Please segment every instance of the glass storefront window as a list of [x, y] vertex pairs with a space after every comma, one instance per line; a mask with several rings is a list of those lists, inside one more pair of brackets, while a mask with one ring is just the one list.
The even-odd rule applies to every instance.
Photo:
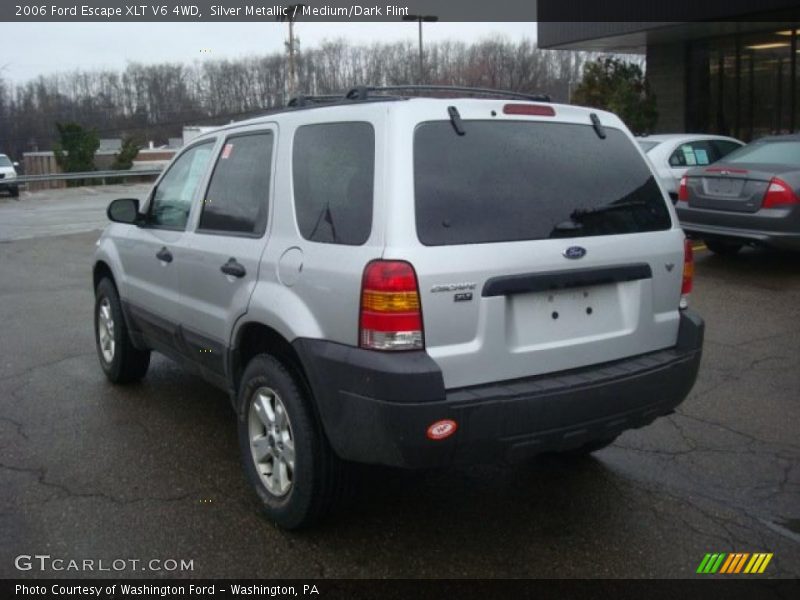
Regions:
[[798, 36], [800, 27], [788, 25], [784, 28], [763, 32], [708, 39], [708, 107], [706, 113], [706, 131], [733, 136], [748, 141], [765, 135], [794, 132], [800, 129], [800, 83], [797, 71]]

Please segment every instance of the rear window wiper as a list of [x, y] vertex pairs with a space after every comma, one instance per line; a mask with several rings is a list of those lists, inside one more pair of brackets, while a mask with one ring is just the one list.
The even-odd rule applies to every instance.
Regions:
[[580, 219], [586, 216], [598, 214], [631, 208], [647, 207], [646, 201], [636, 200], [638, 201], [630, 201], [584, 209], [575, 209], [570, 215], [570, 219]]

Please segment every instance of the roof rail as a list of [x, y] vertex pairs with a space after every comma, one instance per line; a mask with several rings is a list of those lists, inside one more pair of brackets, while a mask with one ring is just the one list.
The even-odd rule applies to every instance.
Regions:
[[357, 86], [350, 89], [345, 95], [345, 100], [356, 101], [368, 99], [370, 92], [399, 92], [405, 94], [442, 92], [447, 93], [458, 93], [474, 95], [484, 95], [505, 98], [544, 102], [551, 102], [550, 96], [545, 94], [530, 94], [519, 92], [482, 88], [439, 85], [398, 85], [394, 86]]
[[287, 103], [286, 107], [303, 107], [314, 104], [323, 104], [328, 103], [339, 102], [343, 99], [341, 95], [298, 95], [300, 96], [292, 97]]

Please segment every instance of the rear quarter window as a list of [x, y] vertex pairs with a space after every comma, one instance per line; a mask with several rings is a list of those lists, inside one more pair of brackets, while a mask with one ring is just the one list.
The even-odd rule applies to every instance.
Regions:
[[370, 236], [372, 225], [375, 149], [374, 129], [371, 124], [364, 122], [348, 122], [305, 125], [298, 128], [295, 134], [293, 148], [293, 181], [296, 218], [301, 235], [309, 241], [349, 245], [363, 245]]
[[449, 120], [420, 123], [415, 132], [414, 143], [415, 214], [418, 239], [425, 245], [445, 245], [636, 233], [671, 228], [671, 220], [663, 196], [649, 168], [631, 140], [621, 130], [606, 128], [607, 138], [600, 139], [591, 125], [518, 121], [464, 121], [465, 136], [457, 136]]

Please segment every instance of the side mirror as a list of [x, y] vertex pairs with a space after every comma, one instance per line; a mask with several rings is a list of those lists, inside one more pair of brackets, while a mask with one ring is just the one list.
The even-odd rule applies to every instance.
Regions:
[[107, 215], [110, 221], [114, 222], [130, 224], [137, 224], [141, 222], [141, 216], [139, 213], [139, 200], [132, 198], [121, 198], [115, 200], [110, 203], [107, 209]]
[[18, 168], [19, 166], [19, 162], [15, 161], [14, 163], [13, 161], [13, 166], [14, 168]]

